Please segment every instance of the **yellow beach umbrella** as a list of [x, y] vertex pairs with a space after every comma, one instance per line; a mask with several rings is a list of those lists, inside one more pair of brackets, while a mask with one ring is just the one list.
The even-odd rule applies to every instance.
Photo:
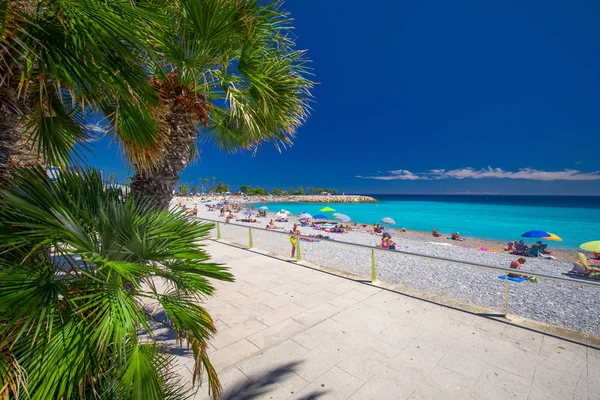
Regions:
[[322, 212], [327, 212], [336, 211], [336, 210], [330, 207], [325, 207], [319, 210]]
[[542, 239], [549, 240], [562, 241], [562, 238], [550, 232], [547, 233], [551, 236], [545, 237]]
[[600, 252], [600, 240], [596, 241], [592, 241], [584, 243], [580, 245], [580, 248], [586, 250], [593, 252]]

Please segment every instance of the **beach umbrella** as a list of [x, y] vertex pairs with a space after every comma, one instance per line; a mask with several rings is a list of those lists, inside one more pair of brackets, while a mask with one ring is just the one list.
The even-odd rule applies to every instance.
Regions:
[[287, 218], [287, 214], [280, 212], [279, 211], [276, 215], [276, 219], [285, 219]]
[[243, 215], [250, 216], [256, 213], [253, 211], [245, 211], [243, 214]]
[[352, 219], [350, 217], [344, 214], [339, 214], [335, 216], [335, 219], [339, 220], [343, 222], [348, 222]]
[[336, 211], [336, 210], [330, 207], [325, 207], [321, 209], [318, 211], [325, 212], [329, 212]]
[[304, 212], [299, 215], [300, 220], [301, 219], [306, 219], [313, 218], [312, 215], [309, 214]]
[[263, 210], [268, 210], [268, 207], [266, 206], [262, 206], [258, 209]]
[[551, 234], [545, 231], [537, 230], [532, 230], [522, 234], [521, 237], [530, 238], [545, 238], [550, 237]]
[[550, 232], [547, 233], [551, 234], [547, 237], [542, 238], [546, 240], [562, 241], [562, 238]]
[[392, 218], [388, 217], [385, 217], [380, 220], [381, 223], [388, 224], [395, 224], [395, 222]]
[[600, 240], [596, 241], [592, 241], [581, 244], [580, 247], [582, 249], [593, 252], [600, 252]]
[[314, 215], [313, 218], [316, 219], [325, 219], [328, 217], [324, 214], [316, 214], [318, 215]]

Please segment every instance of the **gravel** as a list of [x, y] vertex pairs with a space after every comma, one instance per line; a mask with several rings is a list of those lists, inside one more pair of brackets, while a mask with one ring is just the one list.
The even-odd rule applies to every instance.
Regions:
[[[500, 273], [453, 262], [430, 260], [398, 253], [376, 252], [377, 278], [382, 281], [398, 284], [418, 290], [482, 306], [502, 312], [504, 305], [504, 280], [498, 279]], [[510, 282], [509, 299], [509, 313], [553, 325], [600, 336], [600, 290], [592, 287], [539, 279], [537, 284], [527, 281], [520, 283]], [[312, 263], [370, 278], [371, 259], [369, 250], [323, 241], [312, 243], [301, 241], [301, 258]], [[399, 250], [487, 265], [506, 267], [517, 257], [504, 253], [494, 253], [429, 241], [404, 238], [400, 235], [393, 235]], [[254, 230], [253, 243], [255, 248], [289, 257], [291, 248], [288, 236]], [[559, 260], [536, 258], [527, 258], [524, 270], [559, 276], [572, 268], [572, 263]], [[355, 231], [343, 234], [327, 233], [309, 228], [301, 227], [302, 235], [327, 234], [333, 240], [357, 243], [373, 246], [380, 241], [380, 237], [363, 232]], [[222, 239], [244, 245], [248, 245], [248, 229], [231, 225], [221, 224]], [[199, 216], [215, 220], [225, 220], [216, 212], [210, 212], [199, 206]], [[244, 225], [264, 228], [270, 217], [254, 224], [235, 222]], [[292, 227], [293, 221], [276, 224], [284, 227], [286, 232]]]

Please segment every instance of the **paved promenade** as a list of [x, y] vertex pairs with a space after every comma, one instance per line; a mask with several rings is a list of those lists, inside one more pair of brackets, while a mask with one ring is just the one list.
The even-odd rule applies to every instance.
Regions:
[[[207, 306], [220, 332], [210, 341], [210, 357], [220, 375], [226, 399], [350, 399], [354, 400], [487, 399], [600, 399], [600, 350], [492, 319], [407, 296], [389, 289], [377, 287], [323, 271], [221, 243], [209, 242], [208, 249], [215, 261], [229, 265], [236, 279], [234, 283], [218, 283], [217, 295], [208, 300]], [[184, 349], [179, 351], [180, 374], [187, 376], [192, 361]], [[195, 398], [208, 398], [204, 386]]]

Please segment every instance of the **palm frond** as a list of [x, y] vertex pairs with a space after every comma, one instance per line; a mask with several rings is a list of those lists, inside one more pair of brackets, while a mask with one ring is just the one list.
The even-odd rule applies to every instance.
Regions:
[[[225, 267], [211, 263], [198, 240], [206, 236], [212, 226], [192, 221], [181, 213], [153, 209], [148, 203], [131, 199], [118, 191], [104, 186], [97, 171], [84, 169], [62, 171], [60, 180], [52, 183], [42, 168], [15, 171], [10, 184], [1, 192], [0, 231], [0, 369], [5, 392], [26, 391], [32, 399], [99, 397], [105, 396], [132, 398], [177, 398], [191, 393], [172, 371], [172, 360], [161, 348], [153, 335], [149, 334], [144, 344], [139, 341], [140, 332], [151, 332], [155, 318], [144, 306], [149, 298], [162, 304], [171, 328], [193, 348], [206, 349], [206, 340], [215, 332], [212, 320], [200, 303], [215, 290], [209, 279], [232, 280]], [[220, 385], [204, 350], [193, 353], [200, 369], [207, 368], [211, 390], [219, 394]], [[159, 279], [167, 290], [157, 290]]]

